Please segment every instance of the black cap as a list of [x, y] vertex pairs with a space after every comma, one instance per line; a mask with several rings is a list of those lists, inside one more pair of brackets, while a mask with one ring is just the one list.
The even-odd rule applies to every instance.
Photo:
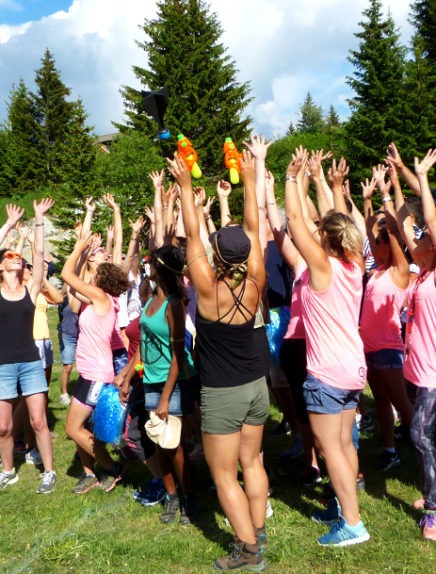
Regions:
[[222, 227], [217, 231], [211, 234], [210, 241], [216, 255], [223, 263], [231, 265], [245, 262], [248, 258], [251, 248], [251, 241], [241, 226], [229, 226], [227, 227]]

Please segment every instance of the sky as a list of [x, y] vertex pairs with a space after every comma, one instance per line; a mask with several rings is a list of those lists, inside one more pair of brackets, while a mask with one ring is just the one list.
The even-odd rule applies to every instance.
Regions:
[[[209, 0], [210, 10], [216, 13], [224, 31], [221, 40], [237, 69], [237, 81], [250, 81], [252, 101], [247, 111], [253, 119], [253, 130], [270, 138], [284, 136], [291, 121], [295, 123], [306, 94], [310, 92], [316, 104], [321, 106], [326, 113], [332, 104], [343, 120], [350, 114], [347, 101], [352, 95], [345, 78], [352, 75], [353, 69], [347, 58], [350, 49], [357, 49], [358, 42], [354, 35], [358, 31], [363, 12], [369, 5], [369, 0]], [[146, 53], [135, 43], [146, 39], [141, 27], [145, 18], [152, 19], [156, 16], [156, 0], [0, 0], [0, 123], [6, 121], [7, 103], [12, 87], [22, 79], [30, 90], [35, 90], [34, 78], [46, 48], [52, 53], [64, 84], [70, 88], [72, 99], [81, 98], [89, 116], [88, 121], [98, 135], [115, 132], [112, 121], [123, 121], [123, 102], [119, 90], [124, 85], [142, 89], [132, 70], [132, 65], [147, 66]], [[384, 11], [390, 10], [404, 45], [409, 44], [411, 32], [408, 16], [410, 0], [382, 0]]]

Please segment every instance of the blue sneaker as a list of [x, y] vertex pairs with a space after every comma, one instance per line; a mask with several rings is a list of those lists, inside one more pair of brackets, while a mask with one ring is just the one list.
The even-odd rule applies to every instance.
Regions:
[[326, 524], [332, 526], [336, 524], [341, 516], [341, 508], [336, 498], [332, 498], [328, 503], [326, 509], [315, 513], [312, 517], [312, 520], [316, 522]]
[[370, 536], [362, 521], [361, 521], [355, 526], [348, 525], [343, 518], [331, 527], [330, 532], [318, 538], [318, 544], [325, 546], [348, 546], [362, 543], [369, 540]]
[[166, 494], [166, 490], [162, 479], [152, 478], [145, 489], [141, 491], [136, 491], [133, 496], [135, 500], [139, 502], [144, 506], [149, 507], [154, 506], [160, 503], [164, 500]]

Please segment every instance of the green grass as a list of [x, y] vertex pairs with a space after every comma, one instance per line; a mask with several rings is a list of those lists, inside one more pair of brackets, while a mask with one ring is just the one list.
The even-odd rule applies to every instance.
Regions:
[[[208, 491], [209, 478], [205, 462], [195, 464], [200, 506], [199, 522], [185, 528], [178, 524], [166, 526], [159, 524], [160, 507], [145, 509], [131, 498], [134, 490], [149, 479], [147, 470], [138, 463], [129, 464], [123, 484], [110, 493], [95, 490], [81, 496], [71, 494], [81, 469], [74, 461], [75, 445], [66, 438], [64, 428], [66, 409], [60, 406], [60, 359], [55, 345], [56, 361], [50, 391], [50, 412], [54, 425], [54, 447], [58, 481], [55, 492], [47, 496], [35, 494], [39, 483], [38, 470], [16, 458], [20, 479], [18, 483], [0, 492], [0, 571], [8, 574], [85, 572], [89, 574], [126, 573], [204, 573], [212, 571], [211, 564], [215, 558], [226, 553], [231, 536], [214, 494]], [[360, 457], [367, 487], [359, 496], [362, 516], [372, 537], [368, 543], [345, 549], [319, 548], [315, 539], [327, 530], [309, 519], [317, 507], [320, 489], [301, 488], [295, 484], [301, 468], [301, 460], [284, 465], [280, 460], [280, 453], [287, 447], [289, 439], [284, 435], [276, 436], [271, 433], [279, 418], [277, 410], [271, 406], [271, 415], [265, 434], [265, 458], [276, 477], [272, 502], [274, 515], [267, 523], [269, 542], [267, 557], [270, 573], [354, 573], [389, 572], [409, 574], [434, 570], [436, 555], [436, 544], [421, 540], [417, 522], [421, 514], [410, 506], [419, 495], [419, 472], [413, 453], [405, 446], [399, 446], [403, 465], [384, 475], [374, 470], [374, 462], [378, 454], [378, 435], [362, 437]], [[55, 337], [55, 309], [50, 309], [51, 331]]]

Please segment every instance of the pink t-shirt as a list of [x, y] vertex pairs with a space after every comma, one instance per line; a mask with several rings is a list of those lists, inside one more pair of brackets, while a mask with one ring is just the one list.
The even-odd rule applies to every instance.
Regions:
[[331, 282], [327, 289], [320, 291], [314, 291], [309, 284], [309, 274], [305, 275], [301, 295], [303, 318], [306, 333], [307, 355], [307, 371], [322, 382], [330, 386], [346, 390], [358, 390], [363, 389], [366, 379], [366, 367], [362, 341], [358, 329], [358, 321], [362, 292], [362, 274], [360, 268], [354, 263], [345, 263], [333, 257], [329, 257], [332, 270]]
[[383, 349], [390, 349], [405, 350], [401, 335], [400, 315], [406, 296], [407, 291], [396, 286], [392, 278], [393, 270], [391, 266], [386, 271], [381, 268], [372, 275], [367, 284], [364, 297], [361, 319], [360, 332], [364, 345], [364, 352], [371, 352]]
[[112, 351], [120, 350], [121, 349], [125, 349], [125, 344], [121, 334], [121, 331], [119, 321], [120, 302], [120, 298], [116, 297], [111, 297], [113, 302], [116, 315], [115, 318], [115, 323], [111, 338], [111, 347]]
[[304, 260], [300, 260], [295, 269], [290, 310], [291, 316], [287, 331], [283, 339], [305, 339], [305, 332], [302, 314], [301, 297], [301, 290], [304, 280], [303, 275], [308, 275], [308, 270], [306, 262]]
[[80, 375], [84, 378], [91, 381], [106, 382], [112, 382], [114, 378], [111, 344], [111, 339], [115, 324], [116, 318], [116, 313], [113, 298], [107, 295], [110, 299], [112, 305], [106, 315], [96, 315], [93, 305], [82, 305], [82, 310], [79, 316], [79, 332], [76, 353], [76, 367]]
[[406, 330], [406, 348], [404, 366], [404, 376], [407, 380], [420, 387], [436, 388], [436, 270], [432, 270], [422, 281], [418, 278], [412, 287], [409, 300]]

